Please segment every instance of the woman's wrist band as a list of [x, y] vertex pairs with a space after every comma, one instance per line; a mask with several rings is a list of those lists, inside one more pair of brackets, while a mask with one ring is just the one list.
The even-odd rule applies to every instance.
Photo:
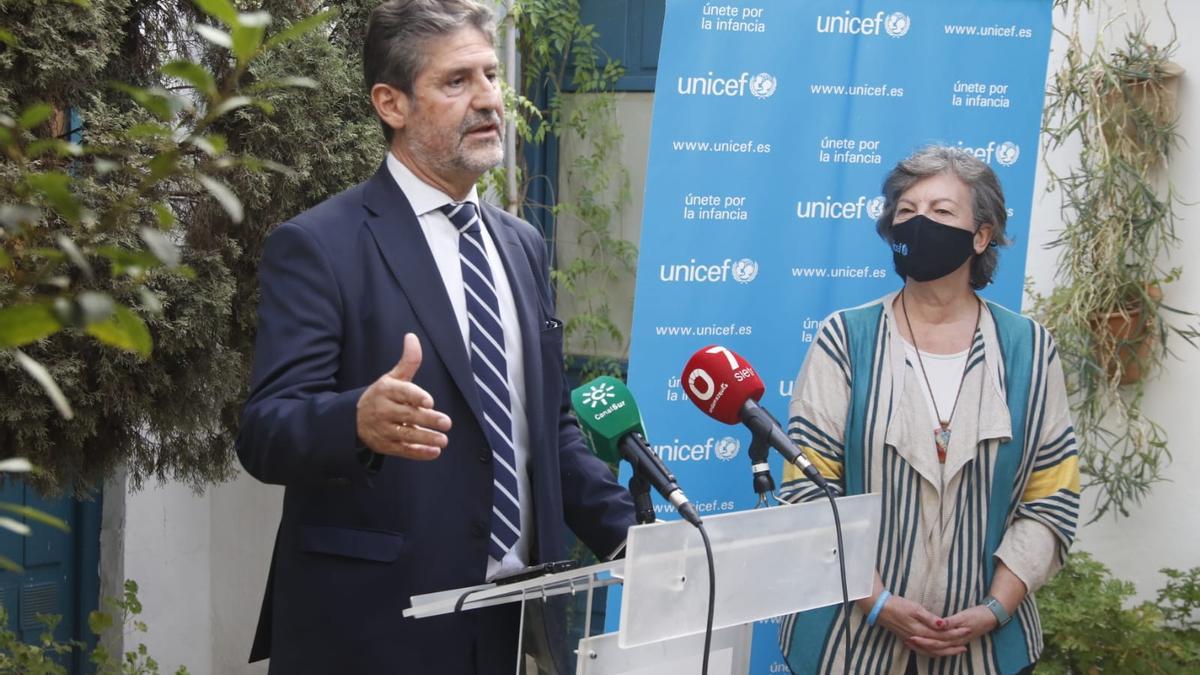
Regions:
[[874, 626], [883, 607], [886, 602], [892, 595], [889, 590], [883, 590], [876, 600], [866, 620], [869, 626]]
[[997, 628], [1002, 628], [1008, 624], [1012, 619], [1012, 617], [998, 600], [989, 594], [983, 599], [982, 604], [990, 610], [997, 620]]

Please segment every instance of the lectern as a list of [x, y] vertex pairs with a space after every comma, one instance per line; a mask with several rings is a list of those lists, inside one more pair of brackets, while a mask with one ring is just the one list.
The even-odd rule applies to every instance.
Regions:
[[[404, 615], [417, 618], [566, 594], [585, 594], [588, 607], [584, 637], [578, 645], [577, 675], [695, 675], [700, 672], [708, 600], [708, 568], [700, 532], [683, 521], [671, 521], [630, 527], [625, 559], [504, 585], [489, 584], [416, 596]], [[756, 621], [842, 602], [838, 556], [844, 556], [850, 600], [866, 597], [872, 590], [882, 501], [877, 493], [837, 498], [845, 551], [838, 550], [832, 512], [827, 501], [773, 507], [704, 517], [704, 523], [712, 545], [717, 576], [709, 675], [746, 675], [749, 669], [751, 628]], [[595, 589], [617, 584], [623, 585], [619, 627], [615, 633], [590, 637], [591, 606]]]

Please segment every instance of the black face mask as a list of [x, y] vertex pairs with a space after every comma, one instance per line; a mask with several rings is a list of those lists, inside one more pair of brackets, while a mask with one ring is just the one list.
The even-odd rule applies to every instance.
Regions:
[[955, 271], [974, 254], [974, 233], [959, 228], [938, 223], [923, 215], [917, 215], [891, 228], [893, 256], [896, 272], [903, 278], [923, 282], [939, 279]]

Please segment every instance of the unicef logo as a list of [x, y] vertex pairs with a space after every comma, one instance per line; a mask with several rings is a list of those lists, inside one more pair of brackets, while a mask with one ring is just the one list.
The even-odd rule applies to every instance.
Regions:
[[763, 72], [756, 75], [749, 81], [749, 89], [751, 94], [757, 98], [764, 99], [771, 97], [775, 92], [777, 88], [777, 79], [768, 73]]
[[911, 26], [911, 20], [905, 13], [896, 11], [892, 13], [886, 18], [885, 25], [885, 29], [888, 35], [894, 38], [902, 37], [907, 34]]
[[735, 458], [738, 454], [740, 450], [740, 442], [736, 439], [732, 437], [725, 437], [718, 440], [714, 447], [714, 451], [717, 457], [723, 461], [729, 461]]
[[743, 284], [747, 284], [755, 279], [759, 270], [757, 262], [748, 258], [743, 258], [735, 263], [732, 268], [732, 275], [735, 281]]
[[882, 216], [885, 208], [885, 198], [882, 196], [878, 196], [867, 202], [866, 209], [868, 216], [872, 219], [877, 219]]
[[907, 256], [909, 251], [907, 244], [899, 243], [893, 243], [891, 247], [894, 252], [902, 256]]
[[1010, 141], [1005, 141], [998, 146], [996, 152], [996, 159], [999, 164], [1006, 167], [1012, 166], [1018, 161], [1020, 154], [1020, 149], [1018, 145]]

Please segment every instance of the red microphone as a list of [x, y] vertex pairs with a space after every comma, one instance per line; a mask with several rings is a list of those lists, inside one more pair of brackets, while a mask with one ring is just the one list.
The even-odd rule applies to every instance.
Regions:
[[765, 392], [765, 386], [753, 367], [741, 356], [723, 346], [713, 345], [699, 349], [688, 361], [681, 377], [689, 398], [703, 413], [725, 424], [746, 424], [756, 439], [761, 438], [783, 455], [786, 461], [795, 465], [813, 482], [827, 489], [826, 481], [763, 407], [757, 404]]
[[764, 384], [752, 367], [739, 355], [723, 347], [714, 345], [703, 348], [692, 355], [685, 367], [682, 378], [691, 401], [707, 415], [725, 424], [733, 425], [741, 421], [743, 403], [749, 400], [758, 401], [765, 392]]

